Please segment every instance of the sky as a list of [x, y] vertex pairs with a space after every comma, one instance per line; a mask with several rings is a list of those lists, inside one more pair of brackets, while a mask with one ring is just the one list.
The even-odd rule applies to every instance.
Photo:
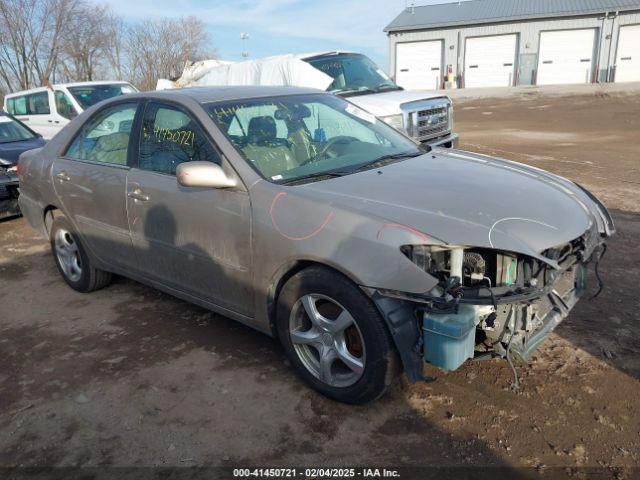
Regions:
[[[288, 53], [299, 53], [332, 50], [356, 51], [366, 54], [382, 67], [388, 70], [388, 43], [383, 28], [395, 18], [406, 6], [412, 4], [410, 0], [193, 0], [91, 0], [97, 3], [108, 3], [114, 11], [130, 21], [164, 16], [168, 17], [195, 16], [206, 24], [211, 37], [212, 45], [222, 60], [241, 61], [243, 48], [240, 33], [249, 33], [245, 48], [249, 53], [249, 59]], [[419, 0], [414, 4], [421, 5], [447, 2], [447, 0]]]

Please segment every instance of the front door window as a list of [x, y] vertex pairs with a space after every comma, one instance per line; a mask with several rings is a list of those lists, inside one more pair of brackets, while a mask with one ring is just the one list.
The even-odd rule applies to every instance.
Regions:
[[181, 163], [193, 161], [209, 161], [219, 164], [221, 163], [220, 157], [209, 141], [196, 121], [188, 114], [174, 106], [155, 103], [150, 103], [146, 108], [143, 120], [140, 141], [138, 165], [140, 169], [171, 175], [175, 175], [177, 166]]
[[73, 118], [78, 115], [75, 108], [68, 97], [64, 92], [60, 91], [55, 91], [54, 94], [56, 109], [59, 115], [69, 120]]

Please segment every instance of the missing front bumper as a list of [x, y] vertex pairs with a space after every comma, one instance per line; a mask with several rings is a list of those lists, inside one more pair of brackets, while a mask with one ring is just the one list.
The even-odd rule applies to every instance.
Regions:
[[565, 270], [547, 293], [537, 298], [514, 298], [513, 304], [501, 302], [498, 306], [500, 311], [489, 327], [485, 321], [488, 314], [487, 305], [458, 305], [457, 309], [442, 313], [435, 313], [426, 308], [425, 303], [418, 303], [410, 297], [403, 297], [399, 294], [374, 290], [368, 292], [387, 323], [403, 363], [409, 382], [424, 380], [423, 367], [425, 362], [448, 371], [456, 370], [466, 361], [481, 353], [476, 350], [478, 337], [485, 335], [490, 348], [484, 353], [505, 357], [507, 343], [511, 342], [510, 353], [526, 361], [536, 349], [567, 316], [585, 291], [585, 275], [587, 263], [579, 263]]

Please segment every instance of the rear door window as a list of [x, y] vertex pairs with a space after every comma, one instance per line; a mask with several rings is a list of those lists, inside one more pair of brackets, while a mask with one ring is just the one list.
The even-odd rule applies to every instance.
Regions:
[[27, 110], [29, 115], [46, 115], [50, 114], [49, 96], [47, 90], [42, 92], [35, 93], [27, 96]]
[[8, 112], [14, 115], [27, 115], [27, 106], [26, 97], [21, 96], [17, 97], [11, 98], [7, 100], [7, 108]]
[[18, 97], [14, 97], [7, 100], [7, 111], [14, 115], [46, 115], [50, 114], [49, 96], [47, 91], [39, 92]]
[[171, 105], [151, 102], [146, 107], [143, 119], [138, 156], [138, 168], [170, 175], [174, 175], [179, 164], [192, 161], [210, 161], [221, 165], [221, 158], [198, 124], [191, 115], [179, 108]]
[[80, 160], [117, 165], [127, 165], [129, 142], [133, 121], [136, 113], [137, 103], [125, 103], [103, 109], [84, 125], [65, 153], [65, 157]]

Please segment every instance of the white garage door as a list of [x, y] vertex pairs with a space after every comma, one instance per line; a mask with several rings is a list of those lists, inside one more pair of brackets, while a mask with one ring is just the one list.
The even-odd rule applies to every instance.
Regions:
[[465, 61], [465, 87], [512, 86], [514, 81], [515, 63], [517, 40], [517, 35], [506, 35], [470, 38], [466, 38]]
[[618, 49], [616, 61], [616, 65], [615, 82], [621, 82], [640, 81], [640, 25], [626, 26], [620, 28]]
[[398, 43], [396, 46], [396, 83], [408, 90], [440, 89], [442, 77], [442, 40], [437, 41], [414, 42], [408, 43]]
[[559, 84], [590, 83], [592, 75], [595, 35], [595, 29], [584, 29], [582, 30], [571, 30], [547, 32], [541, 32], [537, 80], [537, 85]]

